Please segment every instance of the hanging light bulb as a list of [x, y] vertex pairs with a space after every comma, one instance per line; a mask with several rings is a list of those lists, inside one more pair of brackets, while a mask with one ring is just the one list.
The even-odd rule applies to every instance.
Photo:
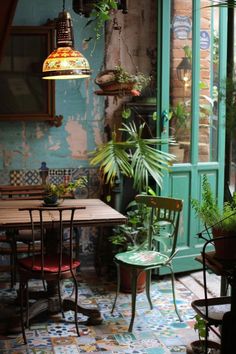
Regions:
[[74, 49], [74, 41], [72, 24], [71, 17], [69, 13], [65, 11], [65, 0], [63, 0], [63, 11], [59, 13], [59, 15], [56, 21], [56, 40], [57, 48], [46, 59], [43, 64], [43, 79], [68, 79], [85, 78], [90, 76], [91, 72], [87, 59], [78, 51]]

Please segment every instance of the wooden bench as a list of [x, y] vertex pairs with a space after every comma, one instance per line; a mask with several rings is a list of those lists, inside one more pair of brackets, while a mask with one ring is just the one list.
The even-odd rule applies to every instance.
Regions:
[[42, 199], [42, 198], [44, 191], [44, 187], [41, 185], [32, 185], [20, 186], [4, 185], [0, 185], [0, 198], [3, 199], [8, 199], [10, 198], [15, 200], [20, 199]]

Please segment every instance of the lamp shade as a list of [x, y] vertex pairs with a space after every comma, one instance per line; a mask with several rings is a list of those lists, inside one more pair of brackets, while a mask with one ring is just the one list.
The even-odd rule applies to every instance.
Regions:
[[59, 14], [56, 27], [57, 35], [57, 48], [46, 59], [43, 64], [43, 79], [69, 79], [84, 78], [89, 77], [91, 73], [88, 61], [81, 53], [73, 48], [73, 32], [70, 14], [64, 11]]

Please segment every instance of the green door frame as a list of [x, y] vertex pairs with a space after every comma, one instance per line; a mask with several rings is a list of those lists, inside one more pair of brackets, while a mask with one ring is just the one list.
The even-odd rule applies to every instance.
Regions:
[[[199, 154], [198, 137], [199, 139], [199, 95], [200, 67], [200, 12], [201, 4], [200, 0], [192, 0], [192, 91], [191, 95], [192, 101], [191, 113], [192, 119], [190, 162], [174, 164], [170, 173], [165, 174], [163, 182], [163, 187], [159, 194], [166, 196], [173, 196], [184, 200], [184, 207], [182, 225], [180, 229], [179, 242], [179, 252], [175, 261], [175, 271], [183, 271], [197, 269], [201, 267], [194, 259], [197, 254], [199, 254], [202, 248], [202, 243], [195, 235], [202, 230], [203, 226], [195, 216], [191, 203], [192, 198], [201, 199], [201, 187], [203, 174], [207, 174], [212, 187], [216, 194], [218, 199], [219, 205], [223, 206], [224, 184], [224, 167], [225, 145], [225, 106], [222, 100], [218, 102], [218, 160], [213, 162], [198, 162]], [[157, 130], [160, 136], [164, 138], [168, 138], [169, 124], [168, 119], [165, 119], [165, 112], [169, 112], [170, 72], [170, 53], [171, 9], [172, 0], [162, 0], [158, 2], [157, 28], [158, 26], [157, 41], [157, 74], [157, 111], [159, 118]], [[224, 81], [226, 77], [227, 51], [227, 9], [221, 7], [220, 11], [219, 30], [219, 92], [224, 91]], [[163, 145], [162, 149], [168, 152], [168, 145]]]

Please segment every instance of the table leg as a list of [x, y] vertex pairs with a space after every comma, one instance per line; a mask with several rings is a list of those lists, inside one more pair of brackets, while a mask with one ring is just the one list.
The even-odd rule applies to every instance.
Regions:
[[[30, 307], [29, 312], [29, 319], [31, 320], [42, 313], [47, 311], [54, 314], [60, 312], [60, 308], [59, 301], [57, 284], [54, 282], [49, 282], [47, 285], [47, 291], [38, 291], [30, 292], [29, 297], [36, 300]], [[0, 313], [0, 334], [21, 333], [20, 314], [20, 308], [18, 296], [14, 302], [9, 303], [8, 304], [6, 300], [6, 306], [2, 307]], [[88, 317], [87, 321], [83, 321], [83, 324], [88, 325], [98, 325], [102, 323], [102, 318], [99, 310], [95, 307], [85, 307], [78, 303], [77, 306], [77, 312], [82, 314]], [[62, 306], [64, 311], [75, 311], [75, 301], [72, 296], [71, 297], [63, 298], [62, 302]]]

